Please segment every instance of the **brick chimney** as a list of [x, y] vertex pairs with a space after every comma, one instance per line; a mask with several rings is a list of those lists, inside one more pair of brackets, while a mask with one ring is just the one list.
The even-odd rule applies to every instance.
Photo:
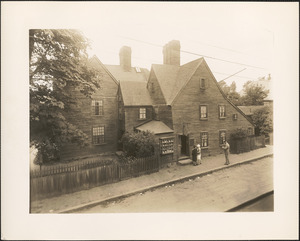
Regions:
[[131, 48], [127, 46], [123, 46], [120, 50], [119, 54], [120, 60], [120, 66], [126, 71], [130, 71], [131, 69]]
[[169, 42], [163, 47], [163, 62], [164, 64], [175, 65], [180, 66], [180, 42], [177, 40], [173, 40]]

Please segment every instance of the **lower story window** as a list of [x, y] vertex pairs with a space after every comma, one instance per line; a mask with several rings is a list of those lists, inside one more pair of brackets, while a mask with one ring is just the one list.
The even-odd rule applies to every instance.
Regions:
[[226, 130], [220, 130], [219, 133], [219, 144], [222, 145], [226, 140]]
[[248, 135], [253, 135], [253, 132], [251, 127], [249, 127], [248, 130]]
[[93, 144], [100, 144], [104, 143], [104, 127], [96, 127], [92, 129], [92, 140]]
[[208, 147], [208, 132], [201, 132], [200, 135], [201, 147]]

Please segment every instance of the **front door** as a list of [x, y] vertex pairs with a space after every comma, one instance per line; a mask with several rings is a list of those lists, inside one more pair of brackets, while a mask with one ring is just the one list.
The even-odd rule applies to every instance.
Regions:
[[181, 156], [188, 156], [189, 154], [189, 150], [188, 145], [189, 141], [187, 136], [183, 135], [179, 136], [181, 137]]

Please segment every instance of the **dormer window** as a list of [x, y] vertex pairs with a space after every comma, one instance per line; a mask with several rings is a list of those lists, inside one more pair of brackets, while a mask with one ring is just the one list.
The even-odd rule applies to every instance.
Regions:
[[135, 67], [135, 69], [137, 73], [141, 73], [141, 69], [139, 67]]

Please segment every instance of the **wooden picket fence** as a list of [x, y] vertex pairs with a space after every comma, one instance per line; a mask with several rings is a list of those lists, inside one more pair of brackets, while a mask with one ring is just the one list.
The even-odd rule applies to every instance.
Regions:
[[30, 191], [31, 201], [35, 200], [74, 192], [102, 185], [116, 182], [130, 178], [159, 171], [159, 159], [156, 155], [151, 157], [143, 158], [132, 164], [117, 164], [105, 165], [96, 161], [93, 161], [82, 164], [65, 166], [50, 167], [40, 170], [31, 171], [30, 176]]
[[248, 152], [255, 149], [260, 148], [265, 146], [265, 136], [263, 135], [261, 136], [251, 136], [243, 138], [231, 140], [230, 143], [230, 149], [231, 153], [237, 154], [245, 152]]

